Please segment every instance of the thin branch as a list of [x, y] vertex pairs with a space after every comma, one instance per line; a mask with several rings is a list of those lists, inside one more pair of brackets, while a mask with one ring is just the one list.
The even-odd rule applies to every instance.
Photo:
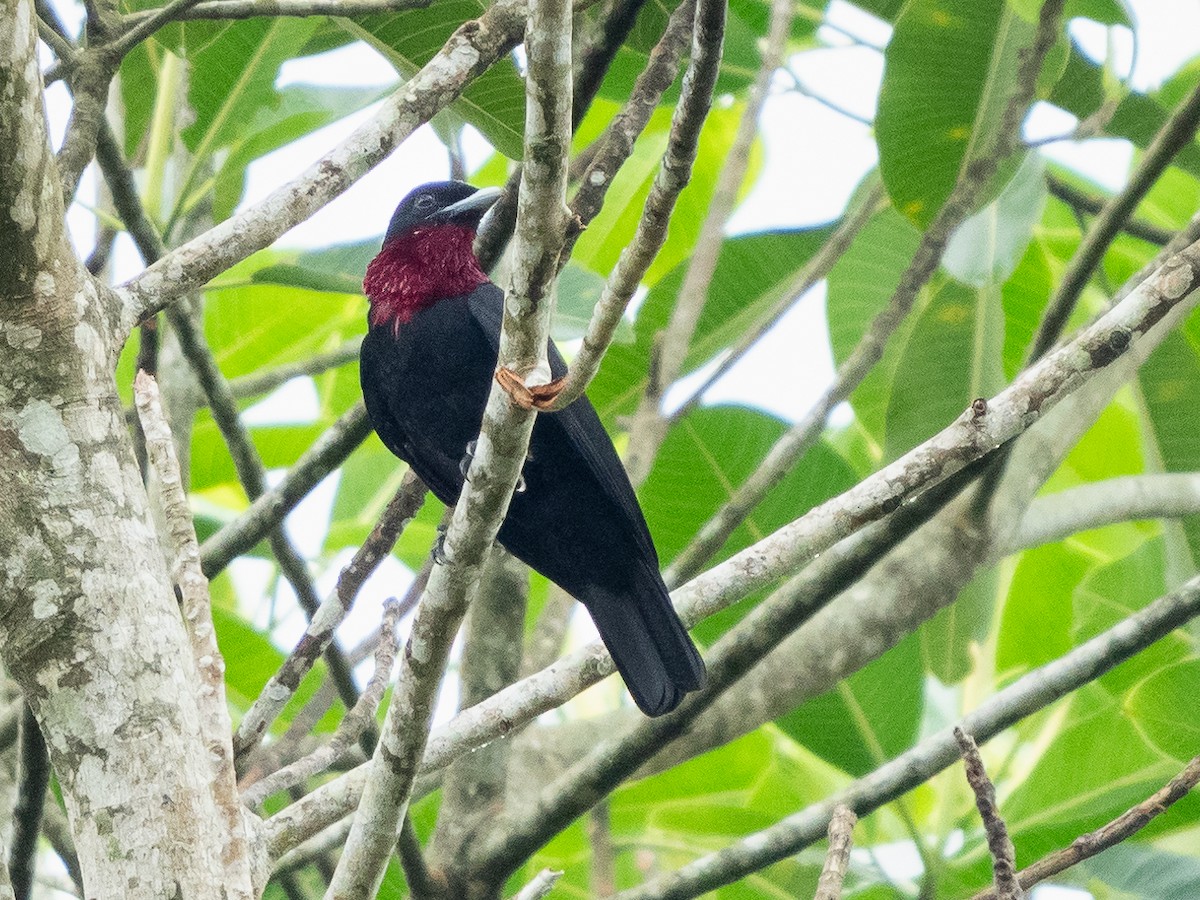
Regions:
[[225, 697], [225, 665], [216, 640], [207, 581], [200, 569], [199, 554], [190, 508], [184, 491], [171, 433], [161, 407], [156, 381], [141, 372], [135, 380], [135, 400], [146, 439], [147, 453], [158, 474], [164, 516], [173, 547], [171, 572], [192, 649], [194, 663], [199, 682], [196, 701], [200, 720], [200, 731], [210, 768], [209, 777], [213, 798], [224, 820], [223, 858], [229, 889], [239, 896], [252, 896], [251, 863], [245, 822], [237, 790], [230, 736], [232, 729]]
[[446, 895], [446, 886], [440, 872], [435, 873], [427, 865], [421, 844], [410, 816], [406, 814], [402, 820], [397, 841], [397, 852], [410, 894], [413, 900], [435, 900]]
[[1013, 552], [1060, 541], [1076, 533], [1116, 523], [1141, 520], [1177, 518], [1200, 514], [1200, 473], [1168, 473], [1118, 477], [1076, 487], [1036, 499], [1025, 514], [1009, 548]]
[[197, 5], [198, 0], [171, 0], [163, 6], [149, 11], [147, 15], [140, 17], [127, 28], [118, 38], [108, 45], [108, 52], [119, 59], [123, 57], [139, 43], [167, 24], [187, 17], [187, 12]]
[[[672, 595], [684, 624], [693, 624], [792, 572], [848, 534], [902, 504], [906, 495], [944, 479], [1027, 429], [1066, 396], [1133, 348], [1135, 357], [1156, 344], [1200, 299], [1200, 292], [1183, 301], [1200, 283], [1200, 244], [1179, 253], [1092, 326], [1021, 374], [1002, 394], [980, 405], [974, 404], [956, 423], [838, 498], [823, 505], [678, 588]], [[431, 736], [422, 771], [432, 770], [555, 707], [612, 672], [611, 660], [597, 641], [464, 712]], [[277, 855], [351, 810], [366, 773], [358, 769], [321, 788], [267, 822], [268, 842]]]
[[295, 378], [316, 376], [326, 371], [346, 365], [357, 360], [360, 352], [361, 337], [353, 337], [331, 351], [316, 354], [306, 359], [255, 372], [229, 380], [229, 390], [235, 398], [242, 399], [266, 394]]
[[11, 880], [11, 891], [17, 900], [29, 900], [36, 874], [37, 848], [50, 774], [49, 755], [36, 718], [28, 704], [23, 704], [24, 709], [20, 729], [20, 758], [18, 788], [12, 811], [12, 829], [6, 870]]
[[954, 727], [953, 734], [964, 762], [966, 778], [975, 796], [977, 808], [983, 823], [992, 862], [997, 900], [1024, 900], [1025, 895], [1015, 877], [1015, 850], [996, 802], [995, 788], [987, 773], [974, 738], [959, 727]]
[[824, 279], [849, 248], [859, 233], [875, 214], [886, 208], [887, 203], [881, 182], [876, 182], [861, 203], [844, 217], [821, 247], [779, 293], [779, 298], [773, 306], [750, 330], [743, 334], [711, 373], [671, 415], [671, 423], [677, 422], [698, 406], [706, 392], [731, 371], [785, 315], [803, 299], [811, 289]]
[[[709, 111], [721, 60], [725, 22], [724, 4], [696, 3], [691, 58], [683, 79], [680, 98], [674, 109], [667, 147], [631, 243], [623, 249], [595, 307], [580, 349], [569, 370], [564, 386], [551, 408], [563, 409], [581, 395], [595, 375], [628, 305], [647, 270], [666, 240], [668, 224], [678, 197], [690, 179], [697, 152], [700, 133]], [[606, 184], [615, 173], [607, 171], [602, 152], [593, 161], [583, 180], [585, 186]], [[579, 208], [581, 201], [577, 194], [574, 205]]]
[[[1175, 803], [1187, 796], [1200, 781], [1200, 756], [1192, 759], [1183, 770], [1152, 796], [1130, 808], [1115, 819], [1096, 830], [1076, 838], [1070, 846], [1054, 852], [1017, 873], [1021, 888], [1027, 889], [1125, 840], [1135, 834]], [[975, 895], [974, 900], [1000, 900], [993, 888]]]
[[774, 486], [778, 484], [818, 438], [831, 411], [848, 397], [880, 360], [888, 341], [912, 308], [922, 287], [933, 275], [952, 234], [975, 209], [1003, 160], [1018, 146], [1020, 125], [1033, 96], [1042, 61], [1058, 35], [1058, 22], [1064, 0], [1052, 0], [1042, 6], [1036, 37], [1022, 60], [996, 136], [980, 157], [966, 162], [951, 193], [928, 226], [887, 307], [878, 314], [836, 374], [835, 380], [811, 409], [772, 448], [765, 459], [730, 502], [705, 524], [686, 550], [672, 564], [663, 576], [669, 585], [687, 580], [723, 545], [728, 536]]
[[547, 868], [542, 870], [514, 896], [513, 900], [542, 900], [546, 898], [564, 872]]
[[[960, 758], [951, 728], [945, 728], [825, 801], [800, 811], [717, 852], [702, 857], [680, 869], [618, 895], [621, 900], [686, 900], [734, 881], [807, 848], [823, 836], [835, 807], [844, 803], [862, 817], [925, 782]], [[1200, 614], [1200, 576], [1056, 660], [1033, 671], [993, 696], [956, 724], [983, 743], [1010, 726], [1094, 680]]]
[[378, 113], [294, 180], [272, 192], [268, 197], [176, 249], [116, 290], [123, 306], [122, 323], [126, 330], [261, 248], [327, 204], [357, 181], [419, 127], [456, 98], [466, 85], [513, 46], [525, 29], [526, 0], [497, 0], [479, 19], [464, 23], [426, 65], [384, 102]]
[[[660, 38], [650, 53], [645, 68], [639, 73], [629, 98], [594, 144], [585, 169], [574, 177], [580, 184], [571, 202], [572, 212], [585, 227], [598, 214], [610, 185], [617, 172], [632, 153], [635, 142], [645, 128], [664, 94], [676, 78], [681, 57], [694, 27], [695, 13], [695, 0], [686, 0], [673, 11]], [[570, 239], [565, 249], [568, 254], [574, 242]]]
[[74, 99], [63, 142], [56, 158], [64, 202], [69, 204], [73, 199], [83, 172], [95, 154], [99, 132], [106, 119], [105, 108], [112, 79], [118, 62], [106, 53], [103, 47], [79, 49], [71, 63], [69, 83]]
[[840, 900], [844, 880], [849, 868], [853, 829], [857, 821], [857, 815], [845, 804], [836, 806], [833, 811], [828, 828], [828, 839], [829, 845], [814, 900]]
[[273, 793], [290, 788], [327, 769], [369, 727], [373, 727], [376, 711], [387, 687], [395, 661], [398, 643], [396, 629], [400, 608], [394, 597], [384, 602], [380, 638], [375, 655], [375, 668], [366, 688], [353, 708], [346, 713], [332, 738], [311, 754], [255, 783], [243, 793], [242, 802], [251, 808], [256, 807]]
[[[1052, 174], [1047, 174], [1045, 179], [1048, 191], [1053, 196], [1067, 204], [1079, 213], [1098, 214], [1105, 208], [1106, 201], [1078, 188], [1065, 180]], [[1173, 232], [1147, 221], [1131, 216], [1120, 225], [1121, 230], [1134, 237], [1159, 246], [1167, 244], [1173, 236]]]
[[[447, 566], [436, 566], [415, 617], [398, 684], [352, 830], [331, 887], [331, 896], [357, 896], [377, 885], [394, 839], [397, 822], [403, 815], [429, 730], [435, 696], [451, 643], [519, 475], [533, 423], [533, 413], [516, 405], [498, 385], [494, 385], [484, 414], [483, 425], [468, 478], [446, 537]], [[529, 68], [527, 83], [526, 158], [539, 164], [526, 167], [520, 193], [513, 276], [501, 337], [500, 367], [520, 376], [545, 369], [545, 349], [552, 304], [552, 285], [566, 219], [564, 199], [570, 114], [570, 65], [571, 5], [562, 0], [548, 0], [532, 4], [526, 46]]]
[[312, 616], [305, 633], [277, 672], [270, 680], [241, 721], [234, 742], [238, 758], [242, 758], [256, 747], [310, 670], [332, 641], [334, 632], [351, 608], [362, 585], [383, 558], [390, 553], [401, 531], [420, 509], [427, 489], [410, 469], [370, 534], [340, 574], [335, 588]]
[[[321, 16], [357, 17], [409, 9], [427, 8], [434, 0], [208, 0], [175, 12], [170, 20], [236, 20], [260, 17], [298, 17]], [[141, 27], [162, 10], [146, 10], [128, 13], [123, 20], [130, 30]]]
[[341, 465], [372, 431], [364, 406], [360, 401], [327, 429], [299, 459], [282, 481], [262, 494], [245, 511], [206, 540], [200, 548], [204, 573], [212, 579], [238, 556], [249, 551], [286, 517], [322, 480]]
[[758, 120], [776, 69], [781, 65], [793, 17], [793, 0], [772, 0], [768, 33], [759, 70], [749, 90], [735, 136], [722, 166], [666, 329], [659, 337], [656, 360], [629, 429], [629, 441], [624, 463], [635, 488], [645, 480], [667, 432], [669, 420], [661, 408], [663, 396], [681, 373], [695, 330], [705, 305], [724, 239], [724, 228], [735, 207], [739, 190], [750, 166], [751, 150], [758, 128]]
[[1124, 189], [1109, 201], [1097, 217], [1083, 242], [1073, 257], [1052, 299], [1033, 342], [1030, 358], [1038, 358], [1057, 341], [1077, 301], [1116, 235], [1180, 150], [1193, 142], [1200, 119], [1200, 85], [1197, 85], [1183, 102], [1178, 105], [1149, 146]]
[[[417, 610], [381, 738], [374, 755], [358, 811], [328, 894], [332, 898], [366, 896], [377, 888], [407, 805], [430, 729], [434, 703], [450, 647], [508, 505], [526, 455], [535, 412], [517, 405], [497, 382], [491, 388], [473, 460], [444, 543], [449, 565], [436, 566]], [[526, 34], [527, 77], [524, 169], [520, 191], [511, 285], [507, 293], [498, 360], [500, 371], [508, 370], [522, 379], [548, 370], [546, 352], [553, 301], [553, 285], [567, 220], [565, 197], [571, 121], [571, 60], [572, 10], [570, 0], [532, 0]]]

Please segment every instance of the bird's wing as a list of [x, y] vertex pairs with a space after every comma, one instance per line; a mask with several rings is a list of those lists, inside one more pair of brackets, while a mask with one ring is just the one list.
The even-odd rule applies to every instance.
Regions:
[[[577, 452], [601, 486], [605, 495], [613, 502], [630, 524], [639, 548], [656, 562], [657, 554], [635, 494], [610, 438], [587, 397], [582, 396], [566, 408], [557, 412], [539, 414], [539, 426], [559, 431], [558, 436]], [[503, 309], [503, 294], [498, 287], [489, 283], [480, 287], [470, 296], [469, 307], [476, 321], [498, 355]], [[559, 378], [566, 374], [568, 366], [551, 340], [548, 344], [548, 358], [552, 377]]]

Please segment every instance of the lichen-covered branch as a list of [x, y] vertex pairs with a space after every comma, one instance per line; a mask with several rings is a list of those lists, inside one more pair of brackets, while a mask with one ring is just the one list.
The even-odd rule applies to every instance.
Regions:
[[331, 643], [337, 627], [349, 612], [363, 583], [392, 549], [401, 531], [420, 509], [427, 489], [410, 470], [368, 537], [355, 553], [351, 561], [341, 572], [334, 590], [323, 602], [311, 618], [307, 629], [278, 672], [271, 678], [240, 723], [234, 743], [239, 759], [252, 751], [294, 694], [305, 676]]
[[[703, 124], [709, 111], [722, 55], [726, 4], [710, 1], [696, 3], [692, 40], [692, 56], [683, 79], [680, 99], [673, 113], [668, 145], [631, 242], [621, 253], [597, 303], [579, 351], [570, 368], [565, 384], [551, 408], [563, 409], [581, 395], [595, 375], [625, 311], [646, 272], [666, 240], [668, 224], [678, 196], [689, 181]], [[584, 177], [584, 184], [604, 185], [615, 174], [606, 170], [608, 165], [624, 156], [615, 156], [607, 162], [600, 155]], [[630, 136], [614, 130], [615, 147], [619, 150]], [[658, 45], [664, 49], [663, 66], [669, 61], [668, 33]]]
[[829, 844], [814, 900], [839, 900], [845, 877], [849, 868], [853, 829], [857, 821], [857, 815], [845, 804], [835, 807], [827, 831]]
[[237, 788], [231, 739], [232, 727], [225, 696], [225, 664], [216, 640], [207, 580], [201, 572], [198, 547], [191, 512], [182, 481], [172, 436], [161, 406], [157, 384], [152, 377], [140, 372], [135, 381], [135, 399], [146, 440], [147, 453], [158, 474], [163, 514], [172, 543], [171, 577], [180, 596], [180, 610], [188, 630], [198, 682], [197, 703], [200, 714], [200, 730], [209, 766], [213, 797], [225, 824], [223, 859], [229, 880], [226, 888], [235, 895], [254, 896], [246, 827]]
[[1015, 850], [997, 804], [995, 788], [987, 773], [974, 738], [957, 725], [952, 730], [965, 766], [966, 778], [975, 796], [977, 808], [982, 820], [992, 861], [997, 900], [1024, 900], [1025, 895], [1015, 877]]
[[[951, 729], [945, 728], [825, 801], [799, 812], [724, 849], [704, 856], [674, 872], [617, 895], [622, 900], [684, 900], [733, 882], [811, 845], [825, 834], [834, 807], [845, 803], [861, 817], [907, 792], [954, 763], [960, 753]], [[1054, 661], [1026, 675], [993, 696], [956, 724], [983, 742], [1015, 723], [1092, 681], [1200, 614], [1200, 577], [1195, 579]]]
[[695, 329], [705, 305], [724, 239], [724, 228], [735, 207], [738, 193], [750, 164], [752, 146], [758, 130], [758, 120], [774, 75], [782, 60], [793, 17], [792, 0], [773, 0], [765, 45], [759, 70], [749, 90], [735, 136], [722, 167], [666, 329], [657, 345], [656, 360], [629, 429], [630, 436], [625, 462], [632, 483], [637, 486], [645, 479], [667, 431], [669, 421], [661, 408], [663, 395], [681, 372]]
[[[445, 547], [448, 564], [435, 567], [415, 615], [398, 680], [353, 825], [329, 891], [330, 898], [358, 898], [374, 891], [381, 879], [424, 752], [437, 691], [452, 642], [510, 500], [525, 459], [535, 413], [518, 405], [498, 384], [493, 384], [471, 466], [446, 536]], [[549, 370], [545, 358], [553, 300], [553, 286], [567, 219], [565, 196], [571, 120], [571, 58], [572, 10], [569, 0], [532, 0], [526, 36], [527, 75], [524, 169], [519, 198], [511, 284], [506, 297], [498, 364], [524, 379]]]

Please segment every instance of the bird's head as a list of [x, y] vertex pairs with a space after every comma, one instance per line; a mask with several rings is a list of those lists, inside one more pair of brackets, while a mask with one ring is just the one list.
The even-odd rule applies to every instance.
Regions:
[[410, 320], [417, 312], [441, 300], [466, 294], [488, 280], [473, 252], [474, 235], [481, 219], [500, 196], [500, 190], [494, 188], [478, 189], [462, 182], [449, 181], [424, 184], [411, 191], [400, 203], [392, 217], [380, 252], [368, 266], [363, 288], [371, 304], [370, 321], [372, 325], [389, 324], [396, 327]]

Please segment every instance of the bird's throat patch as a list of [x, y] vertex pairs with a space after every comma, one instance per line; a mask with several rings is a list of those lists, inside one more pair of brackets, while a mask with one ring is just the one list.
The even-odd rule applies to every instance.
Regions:
[[368, 266], [363, 285], [371, 306], [369, 319], [372, 326], [391, 323], [394, 328], [410, 321], [415, 314], [442, 300], [467, 294], [488, 280], [473, 252], [474, 230], [460, 225], [439, 225], [414, 229], [389, 240]]

